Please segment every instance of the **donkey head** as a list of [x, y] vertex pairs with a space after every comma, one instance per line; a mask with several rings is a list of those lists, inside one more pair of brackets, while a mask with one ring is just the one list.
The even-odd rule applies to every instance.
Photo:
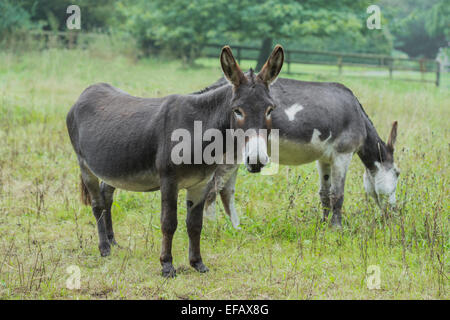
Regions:
[[384, 211], [386, 210], [388, 206], [395, 209], [396, 205], [396, 197], [395, 195], [398, 179], [400, 172], [395, 163], [394, 162], [394, 147], [397, 135], [397, 120], [393, 124], [386, 146], [378, 145], [378, 152], [382, 161], [380, 162], [376, 161], [374, 170], [365, 169], [364, 178], [364, 186], [367, 193], [374, 198], [380, 208]]
[[[238, 64], [234, 58], [229, 46], [225, 46], [222, 50], [220, 59], [222, 68], [226, 79], [230, 82], [233, 87], [233, 94], [230, 102], [229, 109], [231, 129], [241, 129], [246, 133], [251, 132], [246, 137], [243, 158], [249, 172], [259, 172], [264, 165], [268, 163], [269, 159], [267, 152], [267, 136], [270, 132], [271, 126], [271, 114], [276, 106], [274, 100], [271, 96], [269, 88], [271, 83], [276, 79], [281, 70], [284, 59], [283, 47], [277, 45], [259, 73], [255, 75], [252, 69], [246, 74], [243, 73]], [[264, 132], [267, 134], [260, 134]]]

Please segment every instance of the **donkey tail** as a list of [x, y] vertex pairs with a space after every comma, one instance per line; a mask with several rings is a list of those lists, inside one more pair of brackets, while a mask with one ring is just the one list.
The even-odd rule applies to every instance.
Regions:
[[80, 174], [80, 192], [81, 192], [80, 196], [81, 202], [85, 205], [90, 206], [91, 204], [91, 198], [88, 190]]

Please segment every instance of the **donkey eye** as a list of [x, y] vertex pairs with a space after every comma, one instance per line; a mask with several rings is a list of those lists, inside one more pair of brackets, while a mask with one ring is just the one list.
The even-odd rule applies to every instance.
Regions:
[[237, 108], [235, 109], [233, 109], [233, 111], [236, 117], [240, 119], [242, 119], [244, 116], [242, 112], [242, 111]]

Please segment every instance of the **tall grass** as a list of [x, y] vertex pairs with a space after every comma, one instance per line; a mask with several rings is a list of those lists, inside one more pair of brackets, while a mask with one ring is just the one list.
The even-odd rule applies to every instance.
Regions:
[[[174, 239], [174, 263], [178, 270], [178, 278], [168, 281], [160, 277], [159, 254], [161, 235], [159, 220], [160, 193], [136, 193], [117, 191], [113, 208], [114, 225], [120, 248], [114, 248], [109, 258], [99, 258], [95, 220], [89, 209], [80, 205], [77, 187], [79, 169], [65, 129], [65, 115], [85, 87], [96, 82], [108, 82], [134, 95], [149, 97], [196, 91], [210, 84], [222, 75], [218, 64], [193, 68], [183, 67], [181, 61], [169, 61], [160, 57], [138, 60], [131, 54], [118, 54], [103, 44], [71, 50], [56, 47], [16, 55], [11, 50], [0, 53], [0, 299], [58, 298], [241, 299], [265, 298], [288, 299], [358, 298], [363, 299], [448, 299], [449, 198], [448, 177], [449, 135], [447, 121], [450, 115], [448, 90], [429, 85], [372, 79], [368, 80], [330, 76], [330, 80], [343, 82], [356, 94], [382, 136], [387, 136], [392, 120], [399, 120], [399, 132], [396, 160], [401, 170], [397, 197], [400, 205], [400, 215], [384, 221], [375, 205], [364, 195], [362, 181], [363, 166], [355, 155], [348, 175], [345, 193], [343, 231], [336, 231], [321, 225], [317, 175], [314, 164], [297, 167], [281, 167], [280, 173], [274, 176], [251, 175], [242, 168], [239, 173], [236, 198], [243, 228], [240, 232], [233, 229], [222, 208], [218, 205], [218, 220], [205, 222], [202, 237], [203, 259], [210, 269], [209, 274], [199, 274], [189, 267], [187, 256], [188, 239], [185, 224], [184, 190], [179, 197], [179, 226]], [[381, 273], [381, 290], [370, 290], [367, 286], [367, 270], [370, 265], [379, 266]], [[70, 275], [65, 269], [73, 264], [81, 269], [81, 289], [69, 290], [65, 283]], [[318, 80], [313, 74], [301, 79]]]

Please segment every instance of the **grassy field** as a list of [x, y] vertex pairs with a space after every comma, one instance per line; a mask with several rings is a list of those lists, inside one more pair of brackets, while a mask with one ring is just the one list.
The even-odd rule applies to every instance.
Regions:
[[[241, 167], [236, 196], [243, 230], [234, 230], [219, 204], [216, 221], [206, 220], [202, 235], [203, 260], [210, 269], [208, 274], [199, 274], [189, 267], [187, 246], [185, 192], [179, 193], [179, 224], [174, 240], [174, 264], [177, 269], [178, 278], [167, 280], [160, 276], [159, 256], [161, 235], [159, 219], [160, 197], [159, 192], [145, 193], [117, 192], [113, 208], [113, 221], [120, 248], [113, 247], [111, 257], [101, 258], [98, 251], [95, 221], [90, 208], [80, 205], [78, 188], [79, 170], [65, 127], [65, 115], [85, 87], [96, 82], [108, 82], [134, 95], [150, 97], [196, 91], [212, 83], [221, 76], [219, 63], [191, 68], [182, 67], [180, 62], [157, 59], [138, 60], [114, 54], [113, 50], [50, 50], [20, 54], [0, 52], [0, 299], [351, 299], [449, 299], [449, 143], [450, 93], [448, 88], [425, 84], [377, 79], [339, 78], [334, 70], [329, 77], [306, 75], [298, 79], [343, 82], [356, 94], [382, 137], [386, 137], [393, 119], [399, 122], [396, 157], [401, 173], [397, 195], [401, 209], [399, 215], [385, 222], [374, 203], [367, 200], [363, 190], [363, 167], [358, 157], [354, 157], [347, 178], [342, 231], [337, 231], [319, 224], [321, 213], [315, 164], [298, 167], [281, 167], [280, 173], [274, 176], [251, 175]], [[367, 285], [368, 269], [373, 264], [380, 269], [380, 288], [370, 290]], [[77, 266], [81, 272], [81, 288], [69, 290], [66, 283], [71, 276], [69, 266]]]

